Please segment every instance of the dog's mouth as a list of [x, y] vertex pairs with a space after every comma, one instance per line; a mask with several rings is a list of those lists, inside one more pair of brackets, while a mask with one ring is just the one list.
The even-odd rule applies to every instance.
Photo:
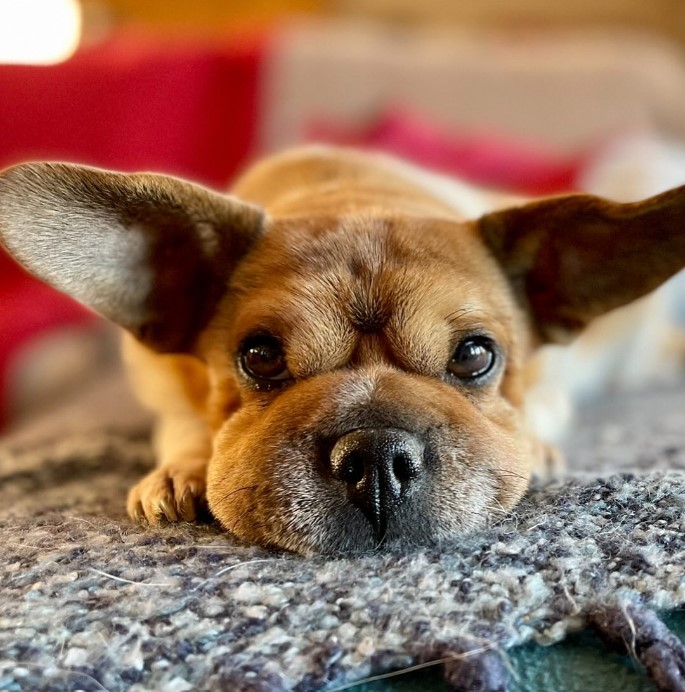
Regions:
[[345, 554], [432, 546], [464, 535], [484, 525], [501, 510], [498, 476], [487, 464], [466, 464], [464, 448], [439, 449], [436, 431], [424, 437], [399, 428], [356, 428], [339, 437], [330, 450], [325, 468], [321, 468], [321, 455], [313, 462], [306, 449], [284, 448], [270, 461], [269, 476], [253, 482], [244, 473], [224, 479], [222, 496], [210, 489], [209, 500], [212, 511], [227, 531], [245, 541], [304, 554]]

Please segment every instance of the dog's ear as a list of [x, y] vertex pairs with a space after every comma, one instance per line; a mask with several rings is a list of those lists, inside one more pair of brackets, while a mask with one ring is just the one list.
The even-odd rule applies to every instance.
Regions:
[[565, 342], [595, 318], [647, 294], [685, 267], [685, 185], [638, 203], [622, 204], [587, 195], [573, 195], [533, 202], [520, 207], [490, 213], [479, 220], [480, 233], [485, 242], [505, 270], [519, 296], [531, 313], [544, 340]]
[[263, 225], [263, 211], [238, 200], [174, 178], [153, 174], [121, 174], [67, 164], [38, 163], [15, 166], [0, 174], [0, 241], [27, 270], [133, 333], [143, 342], [159, 352], [191, 352], [197, 336], [216, 308], [233, 268], [259, 235]]

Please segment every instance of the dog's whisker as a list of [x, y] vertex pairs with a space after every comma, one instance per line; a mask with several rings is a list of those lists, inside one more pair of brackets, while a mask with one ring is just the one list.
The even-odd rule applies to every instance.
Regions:
[[387, 531], [384, 531], [382, 535], [379, 539], [374, 549], [375, 551], [379, 550], [382, 546], [385, 540], [387, 535]]
[[498, 467], [489, 467], [489, 470], [494, 471], [501, 475], [506, 476], [517, 477], [528, 481], [528, 477], [522, 474], [506, 469]]
[[230, 491], [221, 498], [221, 502], [224, 502], [233, 495], [243, 491], [256, 489], [259, 486], [255, 485], [245, 486], [240, 488], [234, 489]]

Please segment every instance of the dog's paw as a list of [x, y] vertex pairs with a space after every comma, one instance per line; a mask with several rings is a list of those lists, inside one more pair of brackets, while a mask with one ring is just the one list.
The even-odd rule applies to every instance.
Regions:
[[150, 473], [131, 489], [128, 495], [127, 510], [130, 517], [135, 520], [156, 524], [165, 522], [194, 521], [197, 517], [198, 513], [206, 504], [205, 500], [207, 460], [185, 459], [184, 460], [161, 466]]

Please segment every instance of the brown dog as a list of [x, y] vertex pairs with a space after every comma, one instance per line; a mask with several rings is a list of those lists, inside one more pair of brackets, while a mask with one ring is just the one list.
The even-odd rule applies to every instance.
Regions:
[[497, 210], [497, 199], [383, 157], [329, 148], [308, 148], [265, 160], [241, 178], [230, 197], [160, 175], [125, 175], [61, 164], [26, 164], [0, 175], [0, 237], [10, 252], [32, 272], [128, 330], [124, 353], [139, 395], [159, 416], [156, 438], [159, 466], [129, 493], [129, 514], [152, 521], [192, 520], [205, 495], [212, 513], [228, 531], [245, 540], [306, 553], [371, 549], [382, 540], [411, 544], [435, 543], [461, 534], [512, 508], [524, 492], [533, 466], [544, 461], [545, 449], [527, 429], [524, 413], [527, 363], [540, 343], [569, 339], [602, 314], [645, 295], [685, 266], [685, 187], [639, 203], [622, 205], [583, 195], [544, 200]]

